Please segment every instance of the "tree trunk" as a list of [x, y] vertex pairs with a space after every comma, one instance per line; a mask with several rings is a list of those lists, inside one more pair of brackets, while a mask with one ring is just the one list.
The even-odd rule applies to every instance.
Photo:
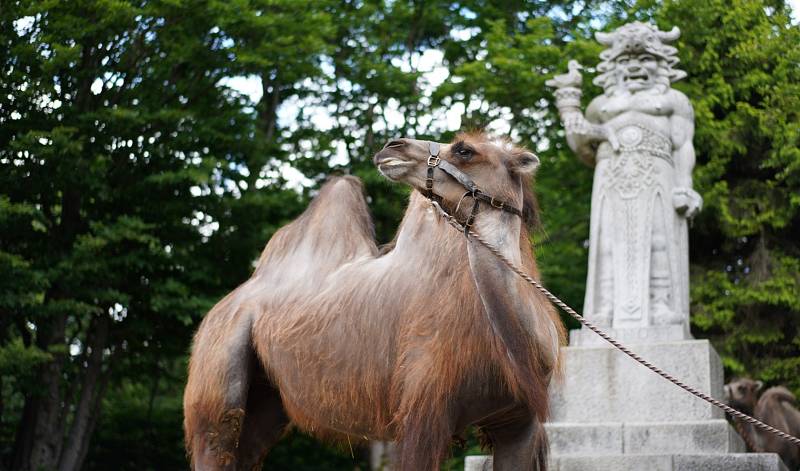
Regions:
[[88, 445], [94, 423], [93, 417], [97, 404], [100, 400], [100, 390], [102, 386], [103, 351], [107, 345], [110, 320], [108, 316], [103, 314], [93, 322], [90, 332], [91, 338], [87, 346], [91, 351], [88, 358], [81, 388], [80, 396], [69, 432], [66, 445], [61, 455], [58, 468], [59, 471], [75, 471], [80, 469], [82, 458]]
[[[8, 331], [12, 315], [10, 312], [4, 310], [0, 310], [0, 341], [5, 345], [8, 341]], [[0, 427], [2, 427], [3, 417], [5, 417], [4, 412], [5, 407], [3, 391], [3, 377], [0, 375]], [[4, 469], [2, 461], [0, 461], [0, 470]]]
[[374, 146], [374, 133], [373, 128], [375, 113], [375, 108], [377, 104], [370, 106], [367, 111], [366, 116], [366, 135], [364, 141], [365, 155], [370, 155], [378, 150]]
[[[13, 469], [23, 471], [54, 470], [58, 465], [64, 438], [65, 405], [62, 387], [64, 363], [66, 354], [64, 350], [50, 351], [53, 346], [64, 345], [66, 338], [67, 313], [57, 313], [39, 323], [35, 343], [39, 349], [51, 352], [52, 358], [39, 368], [37, 378], [37, 390], [27, 392], [23, 418], [15, 444]], [[81, 202], [81, 193], [77, 190], [68, 188], [63, 191], [61, 201], [61, 222], [53, 237], [63, 254], [71, 250], [81, 224], [80, 212]], [[46, 294], [46, 304], [66, 297], [56, 282]]]
[[260, 120], [262, 123], [262, 129], [264, 133], [265, 140], [271, 143], [275, 135], [277, 127], [277, 110], [281, 102], [280, 84], [276, 72], [273, 78], [270, 72], [266, 72], [261, 76], [262, 88], [262, 97], [260, 105]]
[[35, 404], [31, 397], [26, 396], [25, 402], [17, 431], [15, 436], [14, 451], [11, 463], [11, 469], [18, 470], [22, 470], [27, 469], [27, 465], [31, 452], [33, 440], [33, 425], [35, 421]]
[[86, 458], [93, 433], [102, 408], [102, 401], [110, 378], [110, 374], [107, 370], [102, 376], [96, 397], [95, 398], [92, 412], [90, 412], [90, 418], [86, 428], [87, 430], [85, 437], [81, 446], [76, 464], [75, 470], [82, 469]]
[[[31, 421], [22, 423], [23, 430], [20, 451], [24, 454], [15, 459], [21, 466], [14, 469], [27, 470], [53, 469], [57, 466], [63, 440], [63, 415], [61, 385], [64, 353], [53, 353], [53, 359], [40, 367], [37, 382], [39, 391], [29, 394], [26, 400], [26, 410], [30, 406]], [[63, 343], [65, 338], [66, 316], [62, 314], [53, 319], [48, 332], [37, 338], [37, 345], [45, 351], [51, 346]]]

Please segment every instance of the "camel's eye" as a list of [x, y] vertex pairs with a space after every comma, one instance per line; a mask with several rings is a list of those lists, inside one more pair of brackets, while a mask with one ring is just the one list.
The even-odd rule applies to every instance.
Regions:
[[461, 159], [465, 161], [469, 160], [473, 157], [474, 151], [472, 148], [466, 145], [461, 141], [454, 146], [453, 153]]

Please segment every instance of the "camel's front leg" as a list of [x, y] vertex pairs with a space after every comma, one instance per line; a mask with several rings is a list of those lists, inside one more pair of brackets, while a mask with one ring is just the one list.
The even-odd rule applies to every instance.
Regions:
[[494, 447], [493, 471], [547, 471], [548, 442], [544, 426], [534, 418], [526, 420], [516, 422], [488, 432]]
[[457, 422], [455, 403], [451, 388], [442, 383], [441, 367], [437, 367], [431, 360], [432, 356], [423, 347], [407, 353], [407, 361], [400, 369], [404, 374], [400, 406], [395, 416], [395, 421], [398, 425], [397, 448], [397, 464], [396, 471], [428, 471], [439, 470], [450, 446]]
[[397, 471], [435, 471], [440, 469], [442, 463], [447, 455], [453, 434], [452, 419], [440, 410], [435, 410], [427, 404], [420, 403], [419, 412], [407, 418], [403, 426], [403, 435], [398, 439], [397, 460]]

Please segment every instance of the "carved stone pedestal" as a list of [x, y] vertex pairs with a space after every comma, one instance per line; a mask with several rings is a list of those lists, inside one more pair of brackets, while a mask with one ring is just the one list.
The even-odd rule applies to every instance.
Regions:
[[[639, 471], [739, 470], [784, 471], [785, 467], [776, 454], [747, 454], [741, 439], [724, 419], [723, 412], [659, 377], [614, 348], [587, 339], [588, 332], [574, 332], [571, 340], [582, 345], [564, 348], [565, 371], [563, 380], [551, 389], [551, 422], [547, 426], [551, 449], [550, 469], [557, 471], [589, 471], [594, 470]], [[632, 349], [645, 358], [694, 387], [718, 398], [722, 397], [723, 377], [720, 359], [708, 341], [687, 339], [647, 343], [631, 344]], [[465, 469], [471, 471], [492, 469], [488, 457], [469, 457]], [[636, 338], [637, 333], [622, 333], [620, 337]], [[683, 338], [684, 333], [671, 333]]]

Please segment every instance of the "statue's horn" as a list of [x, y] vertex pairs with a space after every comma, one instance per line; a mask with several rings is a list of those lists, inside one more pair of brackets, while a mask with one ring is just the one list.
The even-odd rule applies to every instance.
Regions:
[[614, 41], [616, 33], [610, 33], [596, 32], [595, 37], [598, 42], [606, 46], [612, 46]]
[[657, 35], [661, 41], [665, 43], [669, 43], [677, 40], [680, 36], [680, 30], [676, 25], [669, 31], [658, 31]]

